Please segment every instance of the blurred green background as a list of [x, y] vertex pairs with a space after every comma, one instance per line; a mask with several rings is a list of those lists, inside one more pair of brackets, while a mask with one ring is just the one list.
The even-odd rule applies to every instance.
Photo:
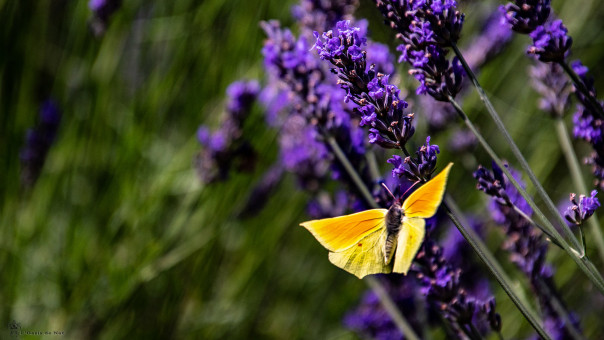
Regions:
[[[262, 109], [257, 106], [246, 129], [261, 157], [253, 173], [233, 174], [228, 181], [203, 186], [196, 174], [192, 161], [199, 149], [194, 133], [201, 122], [216, 127], [224, 110], [225, 89], [233, 80], [264, 77], [260, 52], [264, 35], [258, 24], [260, 20], [279, 19], [285, 27], [293, 24], [289, 9], [294, 1], [125, 1], [110, 21], [105, 35], [95, 38], [88, 25], [92, 15], [86, 1], [46, 0], [0, 1], [0, 203], [0, 320], [3, 326], [14, 320], [24, 329], [36, 331], [64, 331], [66, 338], [309, 338], [357, 338], [341, 322], [343, 315], [357, 304], [366, 284], [329, 264], [326, 251], [298, 224], [307, 219], [304, 208], [310, 197], [297, 189], [294, 179], [287, 176], [257, 215], [246, 219], [236, 218], [255, 183], [277, 158], [276, 131], [265, 127]], [[481, 71], [481, 80], [518, 144], [556, 203], [565, 200], [573, 189], [550, 118], [537, 109], [536, 94], [528, 85], [527, 66], [532, 62], [523, 54], [528, 38], [517, 35], [505, 52]], [[597, 1], [555, 2], [555, 8], [574, 38], [573, 53], [589, 67], [600, 89], [604, 78], [602, 22], [604, 11]], [[20, 185], [19, 151], [24, 143], [26, 130], [37, 123], [40, 104], [49, 97], [57, 101], [63, 116], [58, 135], [35, 187], [28, 189]], [[551, 261], [557, 269], [557, 282], [563, 297], [580, 316], [588, 338], [603, 336], [599, 317], [585, 301], [598, 295], [560, 250], [551, 249]], [[484, 215], [486, 198], [476, 190], [471, 173], [479, 163], [491, 164], [481, 149], [462, 158], [447, 154], [444, 135], [434, 137], [444, 156], [457, 163], [449, 189], [464, 210]], [[494, 286], [506, 338], [531, 331], [505, 295]], [[512, 159], [473, 93], [463, 105], [504, 158]], [[368, 17], [374, 39], [394, 46], [394, 39], [370, 1], [362, 1], [356, 17]], [[466, 38], [476, 32], [481, 19], [471, 16], [497, 4], [459, 1], [467, 16]], [[499, 248], [503, 235], [493, 227], [486, 241], [514, 278], [520, 275]], [[401, 67], [402, 86], [416, 86]], [[588, 145], [576, 143], [578, 157], [588, 155]], [[8, 328], [1, 328], [0, 339], [8, 336]], [[584, 167], [586, 178], [592, 178], [588, 168]]]

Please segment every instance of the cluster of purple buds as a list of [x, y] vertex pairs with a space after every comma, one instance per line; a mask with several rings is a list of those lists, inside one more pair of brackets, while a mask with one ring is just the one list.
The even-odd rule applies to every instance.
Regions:
[[576, 194], [571, 192], [570, 196], [570, 200], [572, 204], [570, 207], [568, 207], [564, 215], [568, 221], [576, 225], [580, 225], [591, 216], [594, 214], [596, 209], [600, 207], [600, 201], [595, 197], [598, 191], [593, 190], [590, 196], [582, 195], [579, 196], [579, 202], [576, 201]]
[[504, 15], [504, 19], [514, 31], [525, 34], [528, 34], [532, 32], [539, 26], [544, 24], [549, 17], [551, 11], [550, 0], [517, 0], [504, 5], [500, 6], [500, 10]]
[[[586, 159], [586, 163], [592, 165], [592, 172], [595, 178], [595, 185], [604, 191], [604, 120], [598, 113], [598, 109], [592, 105], [597, 105], [602, 106], [602, 102], [596, 101], [595, 103], [591, 101], [580, 91], [576, 91], [575, 93], [580, 103], [577, 107], [577, 111], [573, 116], [574, 127], [573, 131], [576, 138], [582, 139], [591, 144], [593, 148], [592, 154]], [[593, 98], [597, 98], [593, 79], [587, 75], [588, 68], [579, 61], [576, 61], [570, 64], [585, 86], [589, 94]]]
[[312, 33], [314, 31], [324, 31], [329, 29], [335, 25], [340, 20], [352, 20], [352, 14], [358, 6], [358, 0], [334, 0], [330, 1], [318, 0], [301, 0], [300, 3], [292, 7], [292, 14], [294, 18], [299, 24], [303, 30], [308, 30]]
[[427, 238], [417, 254], [412, 270], [421, 284], [421, 291], [427, 298], [432, 307], [439, 312], [451, 325], [454, 337], [463, 337], [472, 332], [472, 327], [485, 330], [490, 328], [498, 333], [501, 329], [501, 318], [495, 311], [494, 300], [480, 301], [469, 295], [463, 288], [461, 281], [462, 269], [453, 266], [447, 262], [443, 255], [443, 250], [432, 238]]
[[230, 169], [234, 164], [240, 171], [253, 168], [255, 153], [250, 144], [243, 139], [243, 125], [260, 90], [259, 84], [255, 81], [237, 81], [230, 85], [227, 90], [229, 101], [227, 105], [227, 113], [218, 130], [211, 132], [207, 126], [200, 126], [197, 132], [197, 139], [203, 148], [197, 156], [195, 161], [198, 173], [201, 179], [207, 183], [226, 178]]
[[473, 174], [474, 178], [477, 179], [477, 188], [495, 199], [500, 204], [510, 206], [512, 205], [511, 200], [507, 193], [507, 182], [501, 169], [493, 162], [493, 173], [481, 165], [479, 165], [477, 170]]
[[[400, 339], [404, 336], [397, 327], [389, 314], [383, 307], [376, 293], [372, 291], [368, 291], [364, 295], [358, 307], [347, 314], [344, 320], [345, 326], [359, 333], [364, 337], [372, 339]], [[417, 297], [418, 286], [416, 281], [399, 275], [390, 275], [380, 277], [382, 283], [388, 292], [390, 297], [410, 324], [418, 336], [421, 336], [423, 328], [419, 316], [419, 311]]]
[[88, 4], [89, 8], [93, 12], [93, 16], [90, 22], [90, 27], [93, 32], [94, 36], [102, 36], [107, 29], [109, 22], [110, 17], [120, 8], [122, 4], [122, 0], [90, 0]]
[[568, 51], [572, 44], [572, 38], [568, 35], [568, 31], [561, 21], [563, 20], [554, 20], [538, 27], [530, 33], [530, 36], [533, 40], [533, 45], [528, 48], [527, 53], [534, 55], [542, 62], [563, 62]]
[[375, 71], [375, 65], [367, 66], [367, 53], [363, 48], [366, 44], [366, 39], [361, 33], [360, 28], [352, 26], [349, 21], [339, 21], [335, 30], [331, 30], [320, 35], [315, 32], [317, 40], [314, 46], [317, 50], [321, 59], [329, 61], [333, 65], [332, 72], [338, 76], [338, 83], [347, 93], [345, 100], [354, 102], [358, 106], [357, 110], [361, 116], [361, 126], [369, 125], [369, 142], [386, 148], [402, 148], [414, 133], [413, 120], [413, 115], [402, 112], [409, 105], [399, 98], [400, 90], [394, 85], [389, 84], [389, 76]]
[[430, 145], [430, 138], [429, 135], [426, 139], [426, 143], [419, 148], [414, 159], [410, 155], [403, 159], [399, 155], [395, 155], [386, 162], [392, 164], [394, 168], [392, 171], [393, 176], [403, 177], [403, 176], [412, 182], [425, 182], [429, 180], [436, 168], [437, 156], [440, 151], [438, 145]]
[[500, 7], [500, 11], [504, 13], [504, 21], [507, 22], [511, 29], [522, 34], [527, 34], [533, 39], [533, 44], [527, 49], [527, 53], [536, 56], [541, 62], [563, 62], [572, 44], [572, 38], [568, 35], [568, 31], [561, 20], [548, 20], [550, 16], [551, 10], [550, 0], [517, 0]]
[[[543, 234], [536, 228], [519, 211], [528, 216], [532, 215], [532, 210], [518, 192], [515, 187], [508, 184], [501, 171], [494, 163], [493, 172], [481, 167], [473, 175], [478, 181], [478, 187], [492, 197], [490, 211], [495, 222], [501, 225], [506, 233], [506, 237], [503, 247], [510, 254], [510, 259], [529, 279], [533, 292], [538, 298], [543, 315], [547, 322], [548, 329], [560, 339], [569, 338], [568, 327], [579, 329], [578, 320], [572, 320], [573, 325], [565, 325], [564, 317], [560, 314], [560, 310], [552, 305], [552, 299], [555, 295], [559, 301], [559, 296], [553, 280], [554, 269], [545, 263], [548, 245], [544, 239]], [[516, 170], [510, 169], [513, 176], [523, 185]], [[564, 310], [564, 314], [571, 314]]]
[[22, 166], [21, 178], [23, 185], [30, 187], [34, 185], [40, 174], [46, 159], [48, 152], [54, 141], [60, 124], [61, 116], [57, 106], [52, 100], [47, 100], [41, 106], [39, 114], [40, 119], [38, 125], [34, 128], [28, 130], [26, 134], [25, 144], [21, 150], [20, 155], [20, 159]]
[[456, 57], [450, 62], [447, 57], [448, 50], [446, 48], [457, 42], [463, 25], [465, 15], [456, 9], [457, 5], [454, 0], [421, 0], [387, 1], [377, 0], [376, 5], [392, 29], [397, 30], [397, 38], [403, 42], [397, 49], [402, 54], [398, 62], [405, 61], [411, 66], [409, 73], [415, 77], [420, 83], [416, 94], [428, 94], [440, 101], [448, 101], [449, 96], [454, 97], [461, 90], [463, 70]]

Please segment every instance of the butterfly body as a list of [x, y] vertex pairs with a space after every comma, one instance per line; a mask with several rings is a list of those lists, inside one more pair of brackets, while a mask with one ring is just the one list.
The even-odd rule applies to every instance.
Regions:
[[400, 200], [396, 200], [389, 209], [373, 209], [337, 217], [310, 221], [302, 223], [329, 252], [329, 260], [335, 265], [361, 278], [367, 275], [381, 273], [389, 273], [393, 272], [406, 274], [410, 267], [411, 263], [423, 241], [425, 233], [425, 219], [433, 216], [442, 200], [448, 175], [452, 164], [450, 163], [442, 172], [416, 190], [401, 204]]
[[402, 226], [403, 220], [403, 211], [399, 201], [395, 201], [395, 203], [389, 208], [385, 218], [386, 226], [386, 238], [383, 249], [384, 264], [386, 265], [390, 264], [396, 248], [397, 244], [397, 239]]

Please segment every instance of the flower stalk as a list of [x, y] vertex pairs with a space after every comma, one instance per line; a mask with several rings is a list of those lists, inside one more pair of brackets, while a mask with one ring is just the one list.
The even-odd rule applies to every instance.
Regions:
[[[459, 104], [450, 96], [449, 101], [454, 107], [466, 125], [474, 134], [477, 138], [479, 142], [496, 163], [502, 170], [510, 181], [535, 212], [542, 220], [545, 228], [541, 230], [553, 240], [555, 239], [559, 244], [571, 257], [594, 284], [603, 296], [604, 294], [604, 280], [588, 258], [570, 246], [538, 208], [528, 194], [516, 180], [505, 166], [503, 162], [497, 155], [474, 125], [469, 119]], [[566, 228], [566, 222], [563, 221]]]

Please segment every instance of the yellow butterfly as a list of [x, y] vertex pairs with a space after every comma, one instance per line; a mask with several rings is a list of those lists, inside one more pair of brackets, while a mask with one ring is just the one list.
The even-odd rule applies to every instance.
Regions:
[[402, 207], [399, 199], [388, 209], [373, 209], [353, 214], [331, 218], [310, 221], [302, 223], [329, 252], [329, 260], [335, 265], [361, 278], [367, 275], [379, 273], [407, 273], [416, 254], [424, 238], [425, 230], [425, 219], [433, 216], [441, 203], [450, 169], [453, 164], [449, 163], [442, 172], [415, 191], [403, 202]]

